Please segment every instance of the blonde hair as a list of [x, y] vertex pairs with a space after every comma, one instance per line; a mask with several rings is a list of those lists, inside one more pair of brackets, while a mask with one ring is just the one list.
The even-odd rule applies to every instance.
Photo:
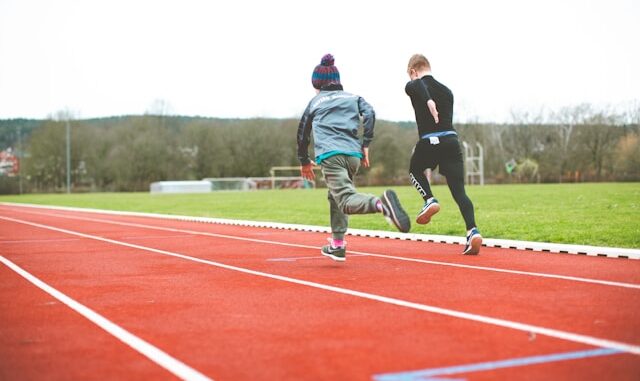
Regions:
[[420, 54], [415, 54], [410, 58], [407, 69], [408, 72], [412, 69], [419, 71], [422, 70], [426, 70], [424, 69], [430, 70], [431, 68], [430, 64], [428, 60], [424, 55]]

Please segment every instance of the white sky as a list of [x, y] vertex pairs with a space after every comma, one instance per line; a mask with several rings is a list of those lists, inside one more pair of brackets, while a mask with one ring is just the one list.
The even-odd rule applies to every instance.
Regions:
[[423, 53], [430, 59], [435, 77], [450, 87], [456, 98], [456, 121], [508, 122], [511, 110], [534, 112], [587, 102], [597, 107], [626, 105], [640, 97], [640, 0], [553, 0], [351, 1], [173, 0], [0, 0], [0, 118], [44, 118], [66, 108], [83, 118], [145, 113], [159, 99], [168, 103], [172, 114], [220, 117], [298, 117], [314, 93], [310, 81], [313, 68], [327, 52], [334, 54], [345, 90], [359, 94], [372, 104], [381, 120], [414, 120], [412, 108], [404, 90], [407, 60], [414, 53]]

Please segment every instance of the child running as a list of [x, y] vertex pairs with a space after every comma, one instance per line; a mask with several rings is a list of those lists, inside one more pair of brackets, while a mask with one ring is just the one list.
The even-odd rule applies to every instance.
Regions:
[[[394, 190], [386, 190], [380, 198], [373, 195], [357, 193], [354, 183], [354, 178], [360, 166], [369, 167], [369, 146], [374, 136], [375, 113], [372, 107], [362, 97], [343, 91], [338, 70], [331, 54], [326, 54], [315, 68], [312, 75], [312, 84], [317, 94], [308, 104], [300, 121], [297, 133], [297, 145], [302, 177], [309, 180], [315, 180], [313, 169], [316, 163], [321, 166], [322, 172], [328, 188], [328, 195], [332, 236], [328, 244], [322, 248], [321, 253], [336, 261], [346, 261], [346, 243], [344, 236], [348, 227], [348, 215], [355, 214], [380, 213], [401, 232], [407, 232], [411, 229], [409, 217], [403, 209]], [[313, 130], [315, 162], [309, 158], [308, 149], [311, 131]], [[361, 141], [357, 135], [362, 116], [364, 133]]]
[[446, 177], [447, 183], [453, 197], [459, 208], [465, 222], [467, 231], [466, 242], [463, 254], [470, 255], [475, 255], [479, 253], [482, 242], [482, 237], [476, 226], [473, 205], [465, 191], [464, 184], [464, 176], [463, 157], [457, 134], [452, 124], [454, 98], [452, 91], [432, 76], [430, 64], [426, 57], [417, 53], [410, 58], [407, 71], [411, 80], [406, 84], [405, 91], [410, 98], [414, 109], [420, 139], [415, 146], [410, 162], [410, 178], [413, 184], [425, 201], [424, 205], [416, 219], [417, 224], [428, 224], [435, 213], [440, 210], [440, 206], [432, 193], [429, 182], [424, 172], [427, 168], [434, 169], [439, 166], [440, 173]]

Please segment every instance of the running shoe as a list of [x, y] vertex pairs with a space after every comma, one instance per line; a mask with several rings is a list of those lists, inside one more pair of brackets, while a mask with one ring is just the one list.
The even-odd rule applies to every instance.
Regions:
[[396, 194], [393, 190], [385, 190], [380, 198], [382, 204], [383, 214], [387, 220], [389, 222], [395, 226], [398, 230], [404, 233], [408, 232], [411, 226], [409, 217], [402, 207]]
[[467, 255], [475, 255], [479, 254], [480, 248], [482, 244], [482, 237], [479, 232], [477, 228], [473, 228], [467, 236], [467, 240], [465, 248], [462, 254]]
[[323, 246], [321, 251], [322, 255], [326, 256], [336, 261], [346, 261], [346, 241], [342, 247], [333, 247], [331, 243], [332, 239], [329, 238], [329, 245]]
[[425, 203], [422, 209], [417, 216], [416, 221], [419, 224], [428, 224], [430, 221], [432, 216], [436, 214], [440, 210], [440, 206], [436, 198], [430, 198], [430, 200]]

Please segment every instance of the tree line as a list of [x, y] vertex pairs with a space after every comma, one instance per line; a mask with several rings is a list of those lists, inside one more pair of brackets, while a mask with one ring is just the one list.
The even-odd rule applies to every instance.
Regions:
[[[69, 120], [71, 184], [72, 191], [148, 191], [151, 182], [166, 180], [191, 180], [212, 177], [260, 177], [269, 175], [269, 169], [274, 166], [297, 166], [296, 135], [298, 119], [224, 119], [159, 115], [140, 115], [97, 119]], [[513, 114], [514, 123], [505, 124], [459, 124], [455, 126], [462, 140], [474, 148], [477, 142], [483, 146], [485, 183], [615, 181], [639, 181], [640, 175], [640, 108], [624, 114], [595, 110], [590, 105], [579, 105], [548, 115]], [[66, 190], [66, 117], [57, 116], [46, 120], [0, 120], [0, 150], [11, 146], [21, 159], [20, 177], [0, 177], [0, 193], [19, 193], [18, 180], [23, 192], [61, 192]], [[363, 169], [358, 179], [359, 185], [408, 184], [408, 162], [418, 137], [415, 123], [381, 121], [376, 122], [375, 139], [371, 146], [371, 168]], [[21, 145], [18, 146], [17, 126], [21, 126]], [[444, 181], [435, 173], [434, 181]]]

